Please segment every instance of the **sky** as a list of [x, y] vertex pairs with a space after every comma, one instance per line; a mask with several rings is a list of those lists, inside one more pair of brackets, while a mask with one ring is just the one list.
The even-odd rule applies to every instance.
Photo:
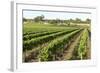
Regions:
[[36, 11], [28, 10], [24, 10], [23, 12], [23, 16], [24, 18], [33, 19], [38, 16], [44, 15], [46, 17], [43, 19], [57, 19], [57, 18], [62, 20], [69, 19], [73, 19], [80, 18], [82, 20], [86, 20], [87, 18], [91, 19], [91, 14], [87, 13], [76, 13], [72, 12], [74, 13], [64, 12], [54, 12], [48, 11], [50, 12], [42, 11]]

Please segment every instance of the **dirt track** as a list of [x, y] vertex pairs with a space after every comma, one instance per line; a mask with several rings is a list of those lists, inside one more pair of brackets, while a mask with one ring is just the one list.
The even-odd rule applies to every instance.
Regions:
[[69, 47], [65, 49], [67, 50], [64, 51], [63, 58], [61, 59], [65, 60], [68, 60], [72, 57], [73, 53], [74, 50], [76, 45], [77, 45], [80, 39], [80, 37], [82, 33], [82, 31], [76, 35], [73, 39], [75, 41], [71, 42], [71, 43]]

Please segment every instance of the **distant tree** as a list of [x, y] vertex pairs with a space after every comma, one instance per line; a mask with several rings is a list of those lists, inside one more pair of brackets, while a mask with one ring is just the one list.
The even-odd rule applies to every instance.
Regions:
[[56, 20], [50, 20], [49, 22], [52, 24], [56, 24]]
[[75, 22], [78, 23], [82, 22], [82, 20], [78, 18], [76, 18]]
[[68, 19], [71, 20], [69, 21], [73, 23], [75, 21], [72, 19]]
[[62, 23], [61, 22], [61, 20], [57, 18], [56, 20], [56, 24]]
[[91, 23], [91, 19], [87, 18], [86, 20], [87, 21], [85, 22], [90, 24]]
[[42, 16], [38, 16], [34, 18], [35, 23], [36, 22], [43, 21], [44, 17], [44, 15], [40, 15]]
[[28, 20], [25, 18], [23, 18], [23, 21], [26, 22]]
[[41, 15], [40, 17], [40, 21], [43, 21], [44, 17], [44, 15]]
[[50, 22], [48, 23], [56, 25], [62, 22], [61, 21], [61, 20], [57, 18], [58, 19], [54, 19], [48, 21]]
[[69, 27], [70, 25], [70, 20], [65, 20], [65, 22]]

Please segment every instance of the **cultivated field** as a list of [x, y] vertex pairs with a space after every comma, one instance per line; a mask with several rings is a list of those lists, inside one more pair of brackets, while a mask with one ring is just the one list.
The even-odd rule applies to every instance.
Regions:
[[55, 25], [48, 23], [46, 24], [42, 22], [41, 23], [39, 22], [28, 22], [28, 21], [23, 23], [23, 62], [31, 62], [48, 61], [59, 61], [76, 60], [83, 60], [90, 59], [91, 57], [91, 32], [89, 24], [87, 25], [89, 26], [83, 25], [72, 26], [60, 25]]

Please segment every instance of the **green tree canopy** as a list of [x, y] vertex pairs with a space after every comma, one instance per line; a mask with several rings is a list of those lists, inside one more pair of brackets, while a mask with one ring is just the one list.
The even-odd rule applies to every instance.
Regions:
[[43, 21], [44, 17], [44, 15], [40, 15], [42, 16], [38, 16], [34, 18], [35, 23], [36, 22]]

